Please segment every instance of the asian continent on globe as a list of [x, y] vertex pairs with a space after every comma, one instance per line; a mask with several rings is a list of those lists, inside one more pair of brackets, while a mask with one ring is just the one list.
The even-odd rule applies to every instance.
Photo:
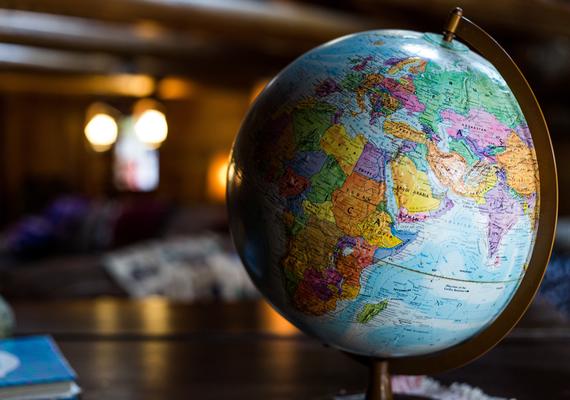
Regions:
[[247, 270], [260, 290], [284, 316], [308, 333], [340, 349], [365, 356], [390, 357], [415, 356], [442, 350], [467, 340], [488, 327], [506, 307], [522, 281], [534, 244], [537, 223], [539, 178], [532, 138], [517, 101], [501, 76], [491, 64], [458, 42], [444, 43], [440, 35], [401, 31], [371, 31], [340, 38], [306, 53], [290, 65], [268, 85], [247, 116], [235, 143], [229, 173], [228, 200], [232, 233]]

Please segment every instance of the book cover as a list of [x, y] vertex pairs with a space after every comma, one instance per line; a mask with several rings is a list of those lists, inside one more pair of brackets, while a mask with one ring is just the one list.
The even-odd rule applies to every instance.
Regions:
[[0, 340], [0, 389], [18, 386], [46, 384], [75, 381], [76, 375], [63, 356], [50, 336], [30, 336], [26, 337]]

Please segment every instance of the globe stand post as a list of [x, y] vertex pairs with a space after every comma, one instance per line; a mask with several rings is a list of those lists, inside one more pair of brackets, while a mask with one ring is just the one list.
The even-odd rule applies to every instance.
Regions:
[[393, 394], [391, 384], [391, 376], [389, 370], [389, 362], [384, 359], [369, 358], [367, 362], [369, 370], [369, 378], [368, 387], [365, 396], [365, 400], [431, 400], [427, 397], [410, 395], [397, 394]]
[[365, 399], [368, 400], [393, 400], [393, 397], [391, 385], [391, 379], [388, 366], [388, 360], [371, 359], [369, 367], [369, 381]]

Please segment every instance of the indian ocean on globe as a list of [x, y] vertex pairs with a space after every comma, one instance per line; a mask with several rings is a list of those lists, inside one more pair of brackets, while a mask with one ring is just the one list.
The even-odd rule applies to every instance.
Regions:
[[341, 350], [368, 357], [389, 358], [418, 356], [447, 349], [463, 342], [486, 329], [508, 305], [524, 277], [535, 242], [539, 207], [539, 179], [537, 157], [528, 125], [513, 94], [493, 65], [456, 40], [448, 44], [441, 35], [395, 30], [377, 30], [351, 35], [329, 42], [301, 56], [269, 83], [247, 115], [234, 145], [228, 176], [228, 203], [232, 234], [244, 263], [255, 284], [276, 309], [300, 329]]

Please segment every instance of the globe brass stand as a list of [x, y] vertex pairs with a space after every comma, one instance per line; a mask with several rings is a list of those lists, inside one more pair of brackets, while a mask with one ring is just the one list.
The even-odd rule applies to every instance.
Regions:
[[408, 395], [394, 394], [392, 393], [391, 382], [391, 378], [389, 370], [389, 363], [387, 360], [371, 359], [369, 361], [369, 381], [365, 399], [368, 400], [429, 400], [428, 398], [424, 397]]
[[388, 369], [388, 361], [382, 360], [376, 360], [372, 359], [369, 368], [369, 384], [366, 395], [366, 400], [392, 400], [391, 378]]
[[433, 354], [384, 360], [352, 356], [369, 366], [370, 378], [365, 400], [420, 399], [420, 397], [404, 396], [392, 396], [389, 368], [396, 373], [413, 374], [433, 373], [459, 367], [481, 356], [497, 344], [515, 325], [531, 303], [544, 275], [551, 253], [556, 223], [558, 204], [558, 190], [555, 161], [547, 125], [539, 105], [528, 83], [514, 62], [506, 52], [488, 33], [464, 17], [462, 8], [455, 8], [451, 13], [443, 33], [444, 41], [450, 42], [456, 38], [461, 39], [495, 66], [506, 82], [518, 101], [531, 133], [537, 158], [540, 182], [540, 203], [537, 233], [532, 255], [528, 266], [519, 288], [510, 303], [497, 319], [485, 330], [473, 338], [450, 349]]

